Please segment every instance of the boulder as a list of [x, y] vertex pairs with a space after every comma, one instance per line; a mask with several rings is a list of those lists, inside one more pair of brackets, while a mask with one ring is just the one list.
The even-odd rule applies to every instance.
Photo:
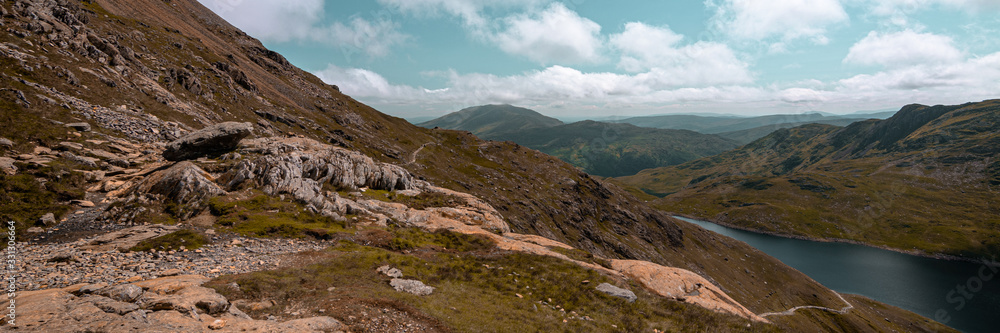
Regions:
[[168, 144], [163, 154], [164, 159], [174, 161], [178, 161], [195, 158], [211, 154], [223, 153], [235, 149], [241, 140], [251, 134], [253, 128], [251, 123], [227, 122], [213, 125], [191, 133], [180, 138]]
[[14, 164], [15, 160], [11, 158], [7, 157], [0, 157], [0, 171], [9, 175], [13, 175], [17, 173], [18, 169]]
[[55, 217], [53, 213], [48, 213], [44, 215], [37, 221], [37, 224], [39, 224], [43, 226], [51, 226], [56, 224], [57, 222]]
[[204, 199], [211, 197], [225, 194], [226, 192], [210, 179], [208, 173], [189, 161], [184, 161], [176, 164], [167, 169], [153, 173], [136, 186], [133, 190], [133, 194], [140, 196], [149, 193], [160, 195], [187, 208], [181, 215], [181, 219], [187, 219], [200, 211]]
[[10, 140], [6, 138], [0, 138], [0, 148], [3, 148], [8, 149], [13, 147], [14, 143]]
[[390, 286], [392, 286], [396, 291], [405, 292], [420, 296], [429, 295], [433, 292], [435, 288], [425, 285], [422, 281], [395, 278], [390, 281]]
[[135, 302], [143, 293], [143, 289], [137, 285], [131, 284], [123, 284], [101, 290], [99, 293], [117, 301], [126, 302]]
[[626, 289], [620, 288], [610, 284], [606, 283], [602, 283], [595, 289], [610, 296], [624, 298], [630, 303], [635, 301], [638, 297], [631, 291]]
[[79, 122], [77, 123], [71, 123], [65, 124], [65, 126], [76, 130], [82, 132], [87, 132], [91, 131], [91, 126], [89, 123], [83, 122]]
[[403, 275], [401, 271], [399, 269], [391, 267], [387, 265], [385, 265], [378, 268], [377, 272], [381, 273], [389, 277], [394, 278], [401, 278]]

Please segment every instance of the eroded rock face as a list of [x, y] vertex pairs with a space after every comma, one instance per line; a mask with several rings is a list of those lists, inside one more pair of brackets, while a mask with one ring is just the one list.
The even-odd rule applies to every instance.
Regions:
[[149, 193], [161, 195], [167, 199], [189, 208], [180, 217], [184, 219], [199, 211], [201, 203], [207, 198], [227, 194], [224, 190], [211, 180], [209, 174], [194, 164], [188, 161], [182, 161], [165, 170], [153, 173], [147, 177], [133, 189], [132, 193], [139, 195]]
[[250, 135], [253, 129], [253, 125], [249, 123], [229, 122], [224, 122], [201, 129], [184, 136], [168, 144], [163, 154], [164, 159], [174, 161], [178, 161], [195, 158], [211, 154], [221, 153], [230, 151], [236, 148], [240, 141]]
[[[227, 299], [210, 288], [200, 286], [209, 278], [196, 275], [185, 275], [148, 280], [99, 290], [80, 285], [63, 288], [24, 292], [17, 297], [18, 316], [13, 326], [6, 320], [0, 321], [1, 330], [14, 329], [31, 332], [201, 332], [216, 330], [237, 332], [244, 331], [273, 332], [328, 332], [341, 330], [345, 327], [338, 321], [329, 317], [317, 317], [298, 319], [285, 322], [254, 320], [238, 309], [231, 306]], [[116, 289], [128, 289], [128, 298], [115, 299], [93, 294]]]

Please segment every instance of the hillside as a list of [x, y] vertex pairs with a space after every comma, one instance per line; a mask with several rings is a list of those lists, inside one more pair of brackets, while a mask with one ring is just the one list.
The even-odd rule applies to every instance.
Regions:
[[664, 210], [757, 231], [820, 239], [841, 239], [925, 254], [942, 254], [972, 258], [988, 258], [1000, 253], [1000, 208], [993, 205], [1000, 185], [1000, 161], [995, 161], [1000, 148], [1000, 136], [995, 130], [1000, 124], [1000, 101], [993, 100], [954, 106], [907, 105], [889, 119], [858, 122], [845, 127], [810, 125], [781, 130], [733, 151], [671, 167], [646, 170], [634, 176], [616, 180], [662, 197], [653, 204]]
[[605, 177], [632, 175], [642, 170], [656, 167], [674, 165], [699, 158], [714, 155], [738, 147], [735, 142], [712, 135], [707, 135], [685, 130], [668, 130], [638, 127], [628, 124], [617, 124], [589, 121], [583, 121], [541, 129], [530, 129], [503, 133], [484, 138], [514, 142], [559, 158], [581, 168], [588, 173]]
[[[818, 331], [949, 331], [945, 326], [909, 312], [853, 295], [842, 296], [747, 245], [669, 217], [622, 190], [553, 157], [510, 143], [484, 141], [466, 132], [418, 127], [370, 108], [302, 70], [192, 0], [16, 1], [0, 1], [0, 95], [0, 172], [0, 217], [15, 224], [20, 272], [16, 284], [18, 324], [0, 321], [3, 328], [24, 331], [329, 331], [378, 332], [414, 329], [433, 332], [525, 329], [543, 331]], [[781, 313], [804, 305], [825, 308]]]
[[822, 124], [838, 126], [846, 126], [856, 122], [865, 120], [868, 118], [839, 118], [837, 119], [828, 119], [812, 121], [798, 122], [793, 122], [781, 123], [734, 131], [719, 133], [717, 135], [734, 141], [742, 145], [747, 144], [756, 140], [764, 137], [780, 129], [791, 128], [809, 124]]
[[418, 125], [429, 129], [437, 127], [444, 129], [466, 130], [482, 138], [490, 138], [503, 133], [532, 129], [547, 128], [564, 124], [557, 119], [545, 116], [533, 110], [507, 105], [484, 105], [466, 108], [420, 124]]
[[645, 169], [679, 164], [691, 160], [720, 153], [738, 147], [736, 142], [712, 135], [707, 135], [685, 130], [670, 130], [638, 127], [632, 125], [590, 121], [583, 121], [566, 124], [531, 110], [507, 105], [487, 105], [465, 109], [419, 125], [430, 129], [436, 127], [469, 131], [483, 139], [501, 141], [509, 141], [556, 157], [582, 169], [588, 173], [604, 177], [612, 177], [630, 175]]

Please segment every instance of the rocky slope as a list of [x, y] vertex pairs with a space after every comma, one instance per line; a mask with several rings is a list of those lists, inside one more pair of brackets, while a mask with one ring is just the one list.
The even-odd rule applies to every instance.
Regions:
[[[769, 325], [744, 318], [803, 305], [841, 308], [841, 296], [747, 246], [675, 220], [647, 206], [618, 187], [599, 181], [552, 157], [509, 143], [485, 142], [463, 132], [423, 129], [370, 109], [290, 64], [193, 1], [17, 1], [0, 2], [4, 33], [0, 34], [0, 87], [3, 128], [0, 216], [16, 222], [19, 252], [70, 251], [79, 240], [90, 243], [109, 232], [147, 224], [179, 224], [184, 229], [141, 241], [129, 250], [152, 249], [172, 255], [195, 251], [195, 244], [259, 238], [308, 238], [337, 242], [331, 249], [292, 256], [286, 267], [262, 272], [250, 261], [209, 270], [200, 274], [245, 273], [222, 276], [206, 283], [228, 300], [256, 303], [268, 297], [278, 305], [272, 308], [247, 306], [253, 319], [322, 316], [323, 310], [354, 331], [375, 331], [410, 326], [471, 329], [441, 302], [463, 303], [471, 309], [485, 305], [461, 290], [487, 290], [504, 295], [509, 318], [536, 318], [533, 324], [548, 325], [557, 311], [584, 330], [642, 329], [730, 330], [750, 324], [756, 330], [838, 328], [845, 330], [938, 330], [944, 327], [907, 312], [865, 301], [846, 314], [825, 313], [775, 317]], [[718, 313], [668, 296], [653, 285], [616, 277], [614, 262], [625, 259], [646, 261], [697, 280], [720, 305]], [[147, 310], [194, 325], [209, 325], [203, 310], [149, 307], [141, 301], [114, 305], [135, 310], [97, 321], [71, 316], [40, 317], [50, 325], [80, 323], [99, 329], [102, 322], [140, 321]], [[427, 283], [442, 282], [449, 286], [424, 299], [400, 295], [372, 272], [387, 261]], [[167, 274], [146, 262], [123, 261], [113, 268], [131, 273], [89, 278], [114, 286]], [[52, 300], [93, 315], [107, 301], [50, 288], [35, 306], [46, 307]], [[76, 262], [59, 259], [23, 267], [64, 272], [73, 267], [96, 270], [107, 250], [82, 250]], [[639, 298], [631, 307], [597, 293], [587, 280], [631, 288]], [[234, 149], [198, 149], [199, 135], [187, 135], [216, 125], [221, 136], [251, 137], [216, 141]], [[26, 286], [65, 285], [74, 277], [54, 275], [42, 282], [29, 272], [21, 277]], [[523, 275], [489, 274], [497, 262], [518, 266]], [[518, 278], [531, 280], [539, 292], [508, 289]], [[455, 229], [480, 236], [414, 231], [414, 227]], [[597, 324], [573, 313], [571, 305], [606, 320]], [[585, 277], [574, 290], [557, 283], [569, 276]], [[217, 283], [238, 279], [248, 288], [227, 289]], [[552, 312], [528, 312], [529, 307], [551, 306]], [[26, 311], [33, 302], [23, 294], [19, 301]], [[174, 297], [155, 290], [149, 296]], [[227, 308], [209, 316], [227, 316]]]
[[809, 125], [779, 131], [734, 151], [668, 168], [646, 170], [635, 176], [620, 178], [621, 182], [665, 196], [654, 204], [666, 210], [754, 230], [812, 238], [843, 239], [929, 255], [943, 254], [974, 259], [989, 258], [1000, 253], [1000, 212], [993, 204], [1000, 181], [1000, 163], [996, 160], [1000, 139], [996, 131], [1000, 117], [1000, 102], [993, 100], [952, 106], [907, 105], [889, 119], [860, 122], [844, 127]]

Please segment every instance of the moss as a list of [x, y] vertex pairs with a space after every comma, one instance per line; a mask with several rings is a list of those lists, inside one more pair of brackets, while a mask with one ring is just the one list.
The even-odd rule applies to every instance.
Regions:
[[184, 229], [161, 236], [145, 240], [132, 247], [127, 251], [149, 251], [154, 249], [158, 251], [181, 250], [182, 247], [189, 250], [197, 249], [211, 242], [206, 236], [191, 230]]

